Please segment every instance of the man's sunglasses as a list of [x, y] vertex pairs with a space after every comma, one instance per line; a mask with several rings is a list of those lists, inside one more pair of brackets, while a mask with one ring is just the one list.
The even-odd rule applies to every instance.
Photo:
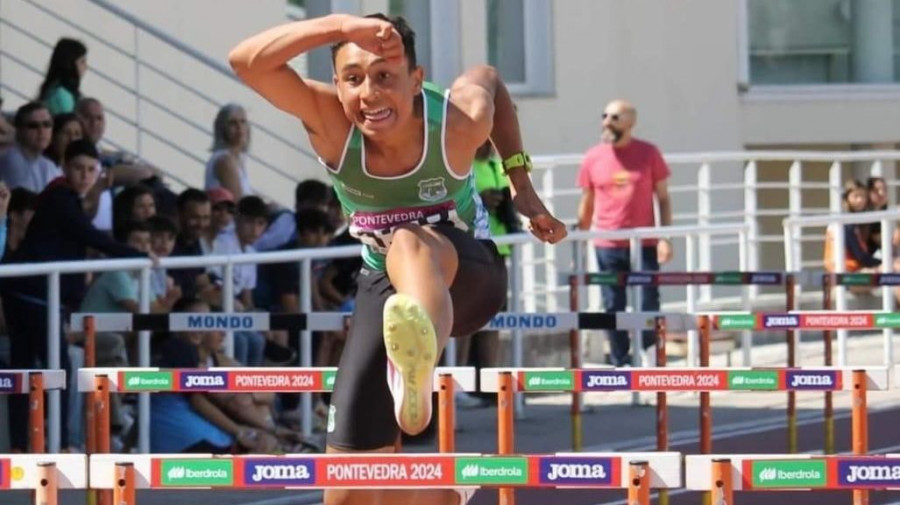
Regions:
[[613, 114], [603, 113], [602, 115], [602, 119], [604, 119], [604, 120], [608, 118], [615, 122], [619, 120], [620, 116], [617, 114]]

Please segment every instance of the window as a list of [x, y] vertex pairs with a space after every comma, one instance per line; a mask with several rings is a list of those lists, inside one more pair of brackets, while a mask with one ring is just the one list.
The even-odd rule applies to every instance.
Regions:
[[512, 92], [518, 94], [551, 94], [554, 88], [553, 63], [552, 58], [553, 50], [551, 25], [552, 21], [551, 0], [487, 0], [487, 39], [488, 53], [487, 61], [498, 69]]
[[900, 0], [745, 0], [749, 43], [749, 79], [751, 84], [775, 85], [792, 84], [889, 83], [900, 81]]

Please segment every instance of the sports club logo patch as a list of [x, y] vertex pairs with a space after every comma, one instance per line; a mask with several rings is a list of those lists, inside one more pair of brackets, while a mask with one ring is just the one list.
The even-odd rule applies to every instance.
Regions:
[[785, 314], [772, 314], [763, 316], [763, 328], [794, 328], [798, 327], [800, 323], [800, 319], [797, 315]]
[[448, 193], [443, 177], [436, 178], [426, 179], [418, 182], [419, 194], [419, 199], [426, 201], [437, 201], [446, 197]]

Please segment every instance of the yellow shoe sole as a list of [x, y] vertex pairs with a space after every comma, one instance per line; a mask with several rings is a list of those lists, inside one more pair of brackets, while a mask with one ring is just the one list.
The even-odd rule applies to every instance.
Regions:
[[[395, 404], [395, 416], [401, 431], [411, 435], [421, 433], [429, 424], [432, 414], [433, 375], [437, 352], [437, 339], [433, 324], [423, 307], [414, 298], [401, 294], [394, 294], [387, 299], [383, 311], [383, 331], [386, 351], [389, 363], [388, 381]], [[395, 369], [395, 374], [390, 373], [391, 365]]]

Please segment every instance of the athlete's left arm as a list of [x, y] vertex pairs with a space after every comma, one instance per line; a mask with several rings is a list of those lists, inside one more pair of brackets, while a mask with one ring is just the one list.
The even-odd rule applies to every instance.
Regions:
[[[514, 104], [508, 90], [495, 68], [488, 66], [477, 66], [466, 72], [455, 81], [451, 89], [451, 100], [460, 113], [450, 126], [459, 140], [457, 145], [468, 153], [473, 153], [489, 135], [502, 160], [523, 151], [522, 136]], [[543, 241], [555, 243], [563, 239], [567, 234], [564, 224], [552, 216], [537, 195], [525, 166], [511, 168], [508, 172], [511, 193], [516, 209], [530, 220], [532, 233]]]

